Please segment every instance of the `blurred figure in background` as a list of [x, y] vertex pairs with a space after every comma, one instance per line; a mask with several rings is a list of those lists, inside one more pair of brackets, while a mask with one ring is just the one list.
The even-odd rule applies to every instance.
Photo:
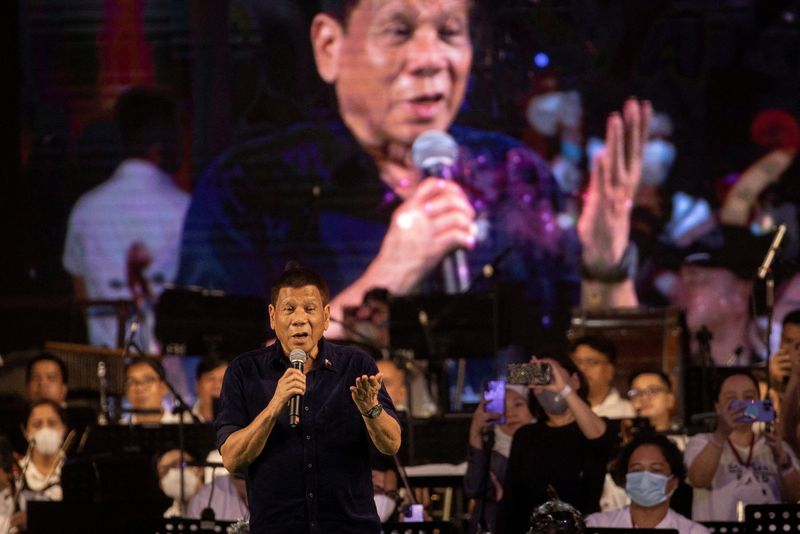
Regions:
[[[159, 480], [159, 486], [164, 494], [174, 500], [172, 504], [164, 513], [164, 517], [184, 516], [189, 502], [202, 486], [202, 470], [198, 467], [191, 467], [185, 464], [195, 461], [195, 456], [187, 452], [182, 455], [179, 449], [169, 449], [159, 456], [156, 463], [156, 467]], [[183, 463], [183, 500], [181, 500], [181, 463]]]
[[[152, 330], [154, 320], [150, 307], [166, 285], [174, 280], [177, 272], [179, 248], [182, 224], [189, 202], [189, 195], [178, 187], [171, 176], [180, 167], [182, 153], [178, 104], [157, 89], [139, 87], [129, 89], [120, 95], [115, 106], [115, 118], [122, 137], [124, 159], [108, 180], [80, 197], [70, 215], [63, 257], [64, 268], [72, 275], [75, 296], [79, 299], [98, 300], [134, 300], [145, 327], [140, 329], [139, 345], [147, 352], [158, 352]], [[89, 343], [117, 348], [119, 336], [117, 318], [113, 306], [89, 306], [87, 310]]]
[[585, 377], [588, 384], [588, 395], [587, 399], [593, 411], [599, 416], [611, 419], [627, 418], [635, 416], [630, 402], [622, 397], [613, 385], [615, 374], [616, 348], [611, 340], [598, 336], [585, 336], [575, 340], [571, 345], [570, 356], [572, 360]]
[[224, 375], [228, 365], [227, 361], [211, 356], [206, 356], [199, 364], [196, 370], [196, 385], [197, 399], [191, 411], [198, 417], [201, 422], [213, 422], [214, 418], [214, 401], [219, 399]]
[[45, 399], [52, 400], [65, 408], [68, 389], [68, 374], [66, 364], [58, 357], [49, 353], [43, 353], [29, 360], [26, 368], [27, 400], [32, 403]]

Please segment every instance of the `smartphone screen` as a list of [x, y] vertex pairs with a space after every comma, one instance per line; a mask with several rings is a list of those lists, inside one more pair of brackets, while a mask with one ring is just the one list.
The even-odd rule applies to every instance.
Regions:
[[501, 414], [500, 418], [493, 421], [494, 423], [501, 424], [505, 422], [504, 414], [505, 408], [505, 381], [501, 380], [489, 380], [487, 383], [484, 394], [485, 401], [487, 401], [484, 408], [486, 412], [492, 412]]

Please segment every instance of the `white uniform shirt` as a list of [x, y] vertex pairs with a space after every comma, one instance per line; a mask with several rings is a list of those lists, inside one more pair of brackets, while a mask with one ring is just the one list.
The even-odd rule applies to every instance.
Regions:
[[[629, 506], [618, 510], [607, 512], [600, 512], [589, 515], [586, 519], [586, 525], [591, 527], [620, 528], [634, 528], [632, 521]], [[654, 528], [659, 529], [675, 529], [682, 534], [707, 534], [710, 532], [707, 528], [700, 524], [692, 521], [671, 509], [669, 509], [663, 520]]]
[[623, 399], [619, 393], [615, 388], [612, 387], [605, 399], [599, 405], [592, 406], [592, 410], [597, 416], [604, 417], [611, 419], [630, 418], [635, 417], [635, 411], [630, 403], [627, 399]]

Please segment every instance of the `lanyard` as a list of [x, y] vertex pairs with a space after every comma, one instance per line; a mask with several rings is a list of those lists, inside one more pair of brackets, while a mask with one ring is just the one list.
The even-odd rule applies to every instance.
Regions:
[[751, 436], [751, 440], [747, 459], [746, 463], [742, 461], [742, 459], [733, 443], [731, 441], [729, 437], [727, 440], [736, 459], [739, 464], [746, 468], [749, 468], [752, 458], [754, 446], [755, 436], [755, 432]]

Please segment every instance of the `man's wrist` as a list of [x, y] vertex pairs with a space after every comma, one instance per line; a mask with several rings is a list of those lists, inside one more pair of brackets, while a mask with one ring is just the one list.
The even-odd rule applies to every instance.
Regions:
[[570, 394], [574, 392], [574, 389], [568, 384], [566, 384], [558, 393], [559, 396], [564, 399]]
[[611, 284], [619, 283], [629, 279], [635, 278], [637, 272], [638, 260], [638, 249], [635, 243], [630, 240], [618, 264], [612, 267], [593, 265], [582, 261], [581, 268], [581, 276], [583, 280], [588, 280]]
[[374, 419], [378, 418], [383, 410], [383, 406], [378, 402], [377, 402], [367, 410], [362, 410], [361, 412], [362, 416], [368, 419]]

